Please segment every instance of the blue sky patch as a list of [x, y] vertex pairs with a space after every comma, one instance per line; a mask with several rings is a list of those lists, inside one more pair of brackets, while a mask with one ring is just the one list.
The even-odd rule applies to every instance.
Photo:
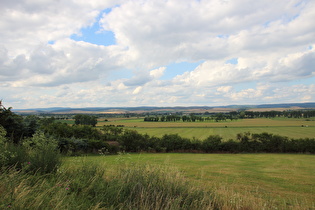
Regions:
[[112, 9], [107, 9], [102, 12], [101, 12], [92, 26], [87, 27], [80, 30], [80, 34], [74, 34], [70, 36], [71, 39], [77, 41], [82, 41], [98, 45], [102, 45], [107, 46], [114, 45], [116, 44], [115, 37], [114, 33], [110, 31], [104, 31], [100, 26], [99, 22], [104, 13], [108, 14], [111, 10]]
[[52, 45], [56, 42], [53, 40], [51, 40], [47, 42], [49, 45]]
[[233, 85], [233, 89], [237, 92], [239, 92], [243, 90], [250, 89], [256, 89], [257, 85], [257, 83], [253, 81], [254, 82], [241, 83]]
[[309, 77], [307, 78], [303, 78], [292, 81], [286, 81], [285, 83], [292, 86], [293, 85], [302, 85], [300, 84], [307, 85], [311, 85], [315, 84], [315, 77]]
[[233, 65], [238, 64], [238, 58], [232, 58], [228, 60], [224, 63], [229, 64], [235, 64]]
[[188, 71], [192, 71], [202, 63], [204, 62], [202, 61], [200, 61], [198, 62], [193, 63], [187, 62], [173, 63], [169, 65], [166, 66], [166, 69], [164, 74], [161, 78], [161, 80], [166, 80], [171, 79], [178, 75], [180, 75]]
[[229, 38], [229, 35], [225, 34], [221, 34], [216, 36], [219, 38], [223, 38], [224, 39]]

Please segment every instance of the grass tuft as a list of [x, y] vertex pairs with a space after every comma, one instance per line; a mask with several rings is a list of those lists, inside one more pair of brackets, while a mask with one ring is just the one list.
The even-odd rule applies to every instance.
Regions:
[[83, 164], [82, 166], [76, 167], [70, 167], [63, 171], [60, 171], [54, 174], [38, 175], [29, 174], [12, 170], [5, 170], [0, 176], [1, 181], [0, 188], [1, 197], [0, 206], [1, 209], [9, 208], [18, 209], [95, 209], [99, 208], [110, 209], [213, 209], [215, 205], [212, 201], [212, 195], [208, 192], [198, 189], [187, 182], [178, 171], [173, 168], [153, 165], [126, 165], [117, 169], [116, 173], [107, 174], [105, 169], [96, 165], [90, 164]]

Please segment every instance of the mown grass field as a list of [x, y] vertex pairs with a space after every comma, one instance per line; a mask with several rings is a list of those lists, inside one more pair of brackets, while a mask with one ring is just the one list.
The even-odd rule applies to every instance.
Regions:
[[218, 135], [222, 136], [224, 140], [235, 139], [236, 134], [245, 132], [258, 133], [266, 132], [286, 136], [290, 138], [315, 138], [315, 120], [311, 118], [308, 122], [304, 119], [297, 119], [279, 118], [269, 119], [265, 118], [247, 119], [232, 121], [212, 122], [214, 121], [206, 122], [144, 122], [142, 118], [113, 118], [106, 122], [100, 121], [96, 126], [111, 125], [124, 125], [126, 128], [135, 130], [143, 134], [147, 133], [148, 135], [160, 137], [166, 134], [174, 134], [178, 133], [181, 137], [204, 139], [211, 135]]
[[212, 189], [219, 198], [224, 200], [227, 206], [232, 204], [240, 209], [246, 206], [251, 207], [248, 209], [262, 209], [263, 207], [267, 209], [311, 209], [315, 208], [315, 157], [311, 155], [281, 154], [179, 154], [172, 153], [168, 154], [128, 154], [116, 156], [99, 156], [77, 157], [66, 157], [64, 163], [64, 167], [69, 167], [75, 165], [79, 165], [83, 160], [92, 163], [100, 164], [109, 171], [115, 172], [116, 168], [126, 164], [130, 165], [135, 164], [149, 164], [170, 165], [179, 169], [186, 178], [190, 182], [204, 189]]

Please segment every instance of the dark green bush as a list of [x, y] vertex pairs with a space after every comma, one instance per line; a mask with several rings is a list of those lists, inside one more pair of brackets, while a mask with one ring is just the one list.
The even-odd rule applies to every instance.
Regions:
[[210, 135], [209, 137], [202, 142], [202, 147], [203, 151], [208, 152], [206, 153], [211, 152], [216, 152], [220, 150], [222, 137], [221, 137], [217, 135]]
[[147, 148], [147, 143], [145, 138], [141, 133], [140, 135], [137, 131], [131, 130], [125, 130], [123, 135], [120, 136], [119, 140], [118, 140], [121, 145], [121, 146], [125, 151], [138, 152]]

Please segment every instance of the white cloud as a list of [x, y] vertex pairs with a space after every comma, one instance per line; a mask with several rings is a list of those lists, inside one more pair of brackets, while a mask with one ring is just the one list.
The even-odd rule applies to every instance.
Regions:
[[155, 69], [150, 71], [150, 76], [153, 78], [157, 79], [161, 77], [162, 75], [163, 77], [164, 72], [166, 68], [167, 67], [161, 67], [157, 69]]
[[51, 0], [47, 1], [26, 1], [20, 0], [18, 1], [6, 1], [1, 3], [0, 14], [1, 21], [0, 22], [1, 40], [5, 40], [6, 47], [9, 51], [10, 56], [15, 56], [19, 54], [27, 54], [36, 46], [40, 44], [44, 44], [51, 40], [56, 40], [66, 38], [75, 33], [79, 33], [81, 28], [89, 26], [94, 22], [100, 11], [100, 10], [119, 4], [120, 1], [55, 1]]
[[142, 89], [141, 85], [140, 87], [139, 85], [133, 92], [134, 95], [139, 93]]
[[[175, 0], [81, 1], [32, 1], [19, 0], [2, 2], [0, 9], [0, 95], [16, 106], [58, 106], [58, 103], [66, 106], [141, 105], [204, 105], [237, 103], [294, 102], [314, 100], [315, 94], [314, 86], [309, 84], [310, 79], [315, 77], [315, 52], [314, 47], [315, 27], [313, 23], [315, 18], [315, 2], [295, 0], [263, 1], [238, 0], [228, 1], [215, 0], [187, 1]], [[100, 46], [82, 41], [78, 42], [68, 38], [73, 34], [80, 34], [82, 28], [92, 26], [105, 8], [112, 8], [110, 12], [103, 13], [100, 20], [101, 27], [114, 33], [117, 45]], [[203, 62], [195, 69], [168, 80], [161, 80], [162, 76], [168, 73], [166, 65], [178, 62], [198, 62]], [[133, 72], [133, 75], [116, 75], [121, 72]], [[237, 58], [237, 64], [226, 63], [233, 58]]]
[[[170, 61], [183, 60], [215, 59], [223, 56], [227, 56], [231, 53], [241, 53], [248, 50], [257, 51], [287, 47], [291, 47], [295, 44], [300, 45], [300, 42], [313, 42], [314, 32], [314, 25], [307, 21], [312, 19], [314, 12], [309, 8], [314, 8], [314, 3], [309, 2], [304, 7], [303, 4], [294, 6], [299, 1], [279, 1], [275, 2], [270, 0], [266, 1], [233, 1], [225, 2], [217, 0], [207, 1], [194, 1], [189, 3], [176, 0], [168, 1], [159, 1], [150, 0], [146, 1], [129, 1], [121, 6], [116, 8], [110, 13], [104, 16], [101, 21], [105, 29], [114, 31], [118, 43], [129, 48], [130, 52], [136, 55], [149, 64], [162, 65]], [[297, 34], [296, 29], [301, 29], [302, 31], [299, 42], [296, 42]], [[218, 35], [224, 35], [229, 38], [219, 38]]]
[[233, 88], [232, 86], [220, 86], [222, 87], [218, 87], [217, 90], [219, 92], [227, 93], [231, 91]]

